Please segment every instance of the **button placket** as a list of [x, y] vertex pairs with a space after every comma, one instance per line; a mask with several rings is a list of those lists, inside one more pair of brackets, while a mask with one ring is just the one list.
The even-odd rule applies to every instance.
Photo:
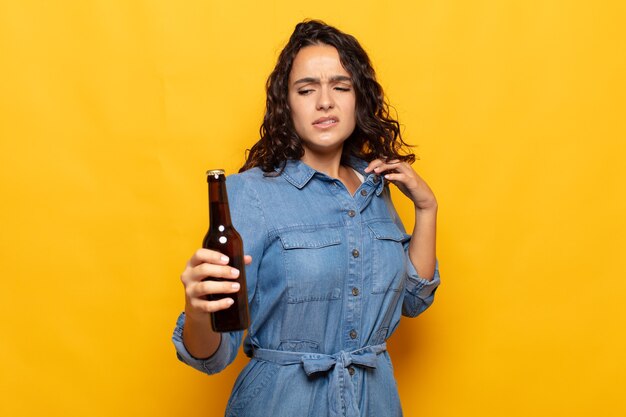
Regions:
[[342, 212], [346, 233], [345, 247], [348, 252], [349, 266], [344, 288], [345, 294], [345, 308], [342, 317], [342, 331], [344, 335], [344, 348], [349, 350], [359, 348], [359, 334], [356, 329], [360, 329], [361, 321], [363, 297], [361, 296], [362, 280], [362, 263], [359, 250], [360, 242], [358, 238], [362, 232], [363, 225], [360, 219], [360, 212], [373, 194], [371, 184], [367, 184], [368, 189], [357, 191], [355, 196], [351, 195], [341, 183], [336, 183], [337, 187], [333, 193], [342, 207]]

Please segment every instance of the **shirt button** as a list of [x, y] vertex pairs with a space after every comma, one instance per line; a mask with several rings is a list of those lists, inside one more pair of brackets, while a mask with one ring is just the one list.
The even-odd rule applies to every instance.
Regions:
[[355, 258], [358, 258], [360, 254], [358, 250], [356, 249], [355, 248], [352, 252], [352, 256]]
[[368, 192], [366, 192], [368, 191], [364, 189], [363, 190], [362, 189], [360, 193], [362, 196], [366, 196]]
[[349, 335], [351, 339], [355, 339], [357, 338], [357, 334], [356, 329], [355, 331], [354, 329], [350, 331]]
[[352, 290], [352, 295], [354, 296], [358, 296], [359, 294], [359, 289], [355, 287], [353, 287]]
[[355, 373], [355, 369], [353, 367], [349, 367], [348, 370], [348, 374], [349, 372], [350, 376], [353, 376]]
[[350, 210], [349, 209], [348, 214], [350, 217], [355, 217], [356, 213], [354, 210]]
[[380, 177], [377, 175], [375, 175], [373, 179], [373, 182], [376, 184], [378, 184], [380, 180]]

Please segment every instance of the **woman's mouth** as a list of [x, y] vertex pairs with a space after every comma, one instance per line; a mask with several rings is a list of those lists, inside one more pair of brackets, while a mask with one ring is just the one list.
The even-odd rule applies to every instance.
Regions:
[[339, 120], [335, 117], [323, 117], [314, 121], [312, 124], [317, 127], [324, 128], [332, 126], [338, 123]]

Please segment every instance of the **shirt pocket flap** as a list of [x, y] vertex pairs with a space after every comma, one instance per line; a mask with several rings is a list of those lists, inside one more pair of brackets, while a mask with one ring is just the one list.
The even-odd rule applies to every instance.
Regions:
[[385, 240], [390, 240], [398, 242], [403, 242], [407, 241], [411, 237], [407, 234], [402, 232], [395, 223], [391, 222], [374, 222], [367, 225], [373, 233], [376, 239]]
[[301, 230], [283, 231], [278, 235], [284, 249], [298, 249], [309, 248], [313, 249], [326, 247], [341, 244], [341, 235], [338, 229], [317, 229], [313, 230]]

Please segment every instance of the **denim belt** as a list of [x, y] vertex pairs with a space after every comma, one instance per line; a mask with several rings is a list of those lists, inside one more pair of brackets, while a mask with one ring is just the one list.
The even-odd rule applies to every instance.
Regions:
[[302, 364], [304, 370], [308, 376], [320, 372], [331, 372], [328, 397], [330, 414], [331, 417], [359, 417], [359, 408], [357, 404], [354, 386], [348, 369], [352, 365], [368, 368], [376, 368], [377, 355], [386, 351], [386, 343], [368, 346], [352, 351], [340, 351], [332, 355], [312, 353], [283, 351], [264, 349], [254, 349], [253, 358], [282, 365], [297, 365]]

